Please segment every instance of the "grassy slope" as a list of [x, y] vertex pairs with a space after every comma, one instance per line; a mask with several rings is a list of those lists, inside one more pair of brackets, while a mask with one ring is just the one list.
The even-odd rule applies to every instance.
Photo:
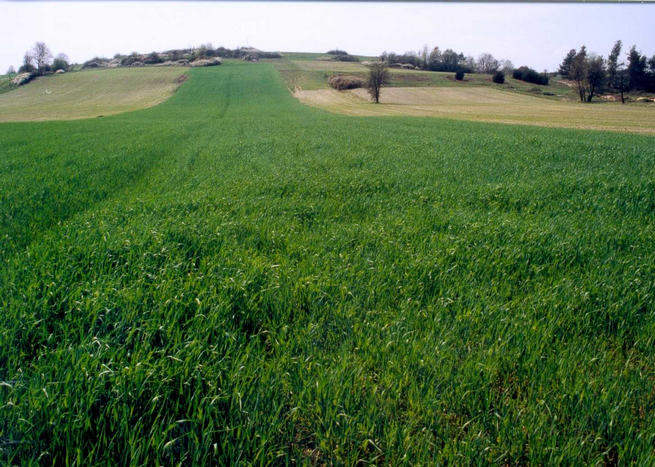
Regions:
[[160, 103], [170, 96], [178, 86], [177, 79], [184, 73], [186, 69], [162, 67], [145, 67], [102, 70], [92, 70], [41, 77], [26, 85], [0, 95], [0, 122], [13, 121], [31, 121], [61, 119], [76, 119], [103, 116], [150, 107]]
[[354, 119], [307, 108], [291, 98], [270, 64], [230, 64], [213, 69], [191, 70], [191, 78], [168, 102], [151, 109], [98, 120], [0, 125], [0, 259], [0, 459], [18, 462], [172, 464], [179, 461], [207, 463], [315, 461], [353, 464], [357, 459], [392, 464], [407, 462], [490, 463], [652, 463], [655, 434], [655, 302], [654, 139], [650, 137], [421, 119]]
[[[534, 95], [554, 100], [568, 100], [577, 101], [577, 96], [575, 90], [557, 80], [551, 80], [548, 86], [540, 86], [514, 79], [507, 75], [505, 83], [501, 85], [492, 82], [491, 75], [474, 73], [465, 75], [464, 81], [456, 81], [453, 73], [418, 70], [404, 70], [390, 67], [390, 78], [389, 87], [424, 87], [428, 86], [447, 87], [482, 86], [529, 95]], [[285, 59], [275, 63], [286, 80], [293, 83], [292, 87], [298, 86], [307, 90], [328, 89], [327, 79], [331, 74], [346, 74], [363, 77], [367, 76], [367, 68], [360, 63], [348, 62], [336, 62], [303, 55], [285, 55]]]
[[0, 94], [7, 92], [13, 89], [14, 88], [12, 84], [11, 85], [11, 81], [15, 75], [0, 75]]

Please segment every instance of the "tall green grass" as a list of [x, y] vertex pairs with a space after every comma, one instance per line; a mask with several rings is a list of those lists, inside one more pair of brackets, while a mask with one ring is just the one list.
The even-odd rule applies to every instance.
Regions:
[[15, 464], [109, 465], [274, 463], [603, 464], [655, 463], [655, 139], [651, 137], [406, 118], [352, 118], [322, 113], [295, 102], [270, 64], [228, 64], [214, 69], [192, 69], [190, 78], [167, 103], [148, 110], [85, 121], [0, 125], [0, 461]]

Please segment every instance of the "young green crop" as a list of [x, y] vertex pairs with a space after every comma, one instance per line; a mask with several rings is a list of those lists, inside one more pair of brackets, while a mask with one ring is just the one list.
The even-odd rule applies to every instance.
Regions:
[[12, 464], [139, 465], [267, 463], [580, 464], [614, 463], [646, 465], [655, 462], [655, 365], [655, 138], [642, 136], [407, 118], [355, 118], [329, 114], [301, 105], [288, 92], [271, 64], [229, 64], [213, 69], [193, 69], [187, 81], [168, 102], [144, 111], [81, 121], [0, 125], [0, 460]]

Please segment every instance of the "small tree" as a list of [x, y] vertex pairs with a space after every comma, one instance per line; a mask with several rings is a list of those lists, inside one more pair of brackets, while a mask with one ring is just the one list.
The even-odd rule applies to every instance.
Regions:
[[625, 100], [624, 93], [629, 90], [629, 75], [624, 63], [621, 62], [618, 66], [615, 77], [615, 79], [612, 85], [616, 89], [620, 92], [621, 102], [623, 104], [625, 104]]
[[624, 93], [628, 91], [629, 83], [629, 77], [624, 62], [618, 62], [622, 47], [622, 41], [618, 40], [615, 44], [608, 58], [607, 65], [607, 77], [609, 86], [620, 92], [621, 102], [625, 103]]
[[576, 49], [571, 49], [565, 57], [559, 67], [558, 71], [563, 78], [569, 78], [570, 71], [572, 63], [576, 56]]
[[618, 58], [619, 58], [622, 46], [622, 41], [618, 40], [614, 45], [608, 57], [607, 64], [607, 73], [608, 81], [610, 86], [614, 87], [614, 83], [616, 79], [616, 75], [619, 67]]
[[369, 78], [367, 84], [368, 91], [375, 103], [379, 103], [380, 94], [382, 86], [388, 83], [389, 79], [389, 73], [386, 65], [382, 62], [375, 62], [369, 66]]
[[16, 72], [13, 66], [9, 66], [9, 67], [7, 71], [7, 75], [12, 75], [16, 73]]
[[493, 82], [499, 84], [504, 84], [505, 80], [505, 75], [503, 71], [499, 70], [495, 72], [492, 79]]
[[636, 50], [636, 46], [633, 45], [628, 54], [628, 66], [627, 68], [630, 82], [628, 86], [632, 89], [640, 89], [645, 80], [646, 60], [646, 56], [642, 56], [640, 52]]
[[514, 67], [513, 63], [509, 60], [501, 60], [501, 70], [502, 70], [504, 74], [511, 74], [514, 69]]
[[69, 60], [66, 54], [61, 53], [57, 55], [57, 56], [54, 60], [52, 66], [52, 70], [56, 72], [56, 71], [61, 70], [68, 71], [69, 67]]
[[19, 73], [31, 73], [29, 74], [36, 72], [36, 68], [33, 63], [33, 58], [30, 54], [29, 52], [26, 52], [23, 59], [23, 63], [19, 69]]
[[581, 102], [585, 102], [586, 96], [585, 80], [587, 73], [587, 56], [586, 47], [582, 46], [579, 52], [575, 56], [571, 63], [569, 71], [568, 77], [576, 82], [580, 100]]
[[603, 57], [598, 56], [593, 56], [588, 61], [586, 69], [585, 83], [588, 93], [586, 98], [587, 102], [591, 102], [597, 90], [603, 86], [606, 77]]
[[464, 78], [465, 72], [462, 70], [457, 70], [455, 74], [455, 79], [459, 81], [462, 81]]

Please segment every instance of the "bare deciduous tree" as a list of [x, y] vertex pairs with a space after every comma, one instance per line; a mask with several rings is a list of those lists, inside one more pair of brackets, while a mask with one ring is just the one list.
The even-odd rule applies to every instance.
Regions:
[[501, 70], [506, 74], [510, 75], [514, 69], [514, 65], [511, 61], [506, 59], [507, 60], [501, 60], [500, 63]]
[[37, 69], [38, 74], [43, 75], [45, 72], [47, 67], [50, 63], [52, 59], [52, 53], [44, 42], [37, 42], [32, 49], [30, 54]]
[[478, 58], [477, 63], [478, 70], [482, 73], [491, 74], [495, 73], [500, 67], [498, 60], [494, 58], [490, 53], [484, 53]]
[[382, 86], [388, 83], [389, 79], [389, 73], [386, 65], [382, 62], [375, 62], [369, 66], [369, 77], [367, 85], [368, 91], [375, 103], [379, 103], [380, 93]]

